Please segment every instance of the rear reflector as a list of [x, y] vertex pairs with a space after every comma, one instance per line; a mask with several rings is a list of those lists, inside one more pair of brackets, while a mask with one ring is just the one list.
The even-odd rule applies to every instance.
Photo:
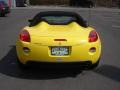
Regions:
[[96, 48], [94, 47], [93, 47], [89, 49], [89, 52], [93, 53], [96, 52]]
[[30, 49], [26, 47], [23, 47], [23, 51], [26, 53], [30, 53]]

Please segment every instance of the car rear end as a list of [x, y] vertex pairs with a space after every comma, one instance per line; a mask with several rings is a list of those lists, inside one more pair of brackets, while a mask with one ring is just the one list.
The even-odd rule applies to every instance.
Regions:
[[87, 26], [84, 20], [77, 14], [72, 12], [56, 11], [50, 11], [48, 12], [41, 12], [36, 15], [31, 21], [29, 26], [26, 27], [20, 32], [18, 41], [17, 41], [16, 45], [18, 60], [23, 65], [25, 65], [32, 62], [36, 63], [40, 63], [41, 66], [41, 64], [44, 66], [49, 67], [45, 65], [51, 64], [53, 66], [62, 66], [63, 68], [63, 65], [67, 67], [73, 65], [71, 66], [89, 68], [98, 65], [101, 52], [101, 42], [98, 34], [94, 28]]
[[[44, 63], [51, 64], [53, 65], [58, 64], [55, 66], [63, 65], [63, 63], [65, 67], [73, 65], [76, 67], [90, 67], [90, 65], [97, 63], [98, 59], [99, 60], [101, 49], [101, 45], [99, 37], [95, 30], [93, 31], [92, 32], [93, 28], [84, 28], [79, 26], [78, 24], [74, 23], [71, 24], [66, 26], [67, 25], [52, 25], [52, 26], [45, 23], [41, 23], [40, 28], [39, 26], [33, 29], [32, 27], [32, 29], [28, 27], [23, 29], [25, 29], [25, 30], [21, 32], [19, 40], [17, 43], [17, 50], [18, 56], [20, 60], [23, 64], [34, 62], [34, 63], [38, 63], [40, 62], [44, 66], [43, 62]], [[49, 31], [45, 28], [46, 27], [50, 28], [49, 29]], [[43, 27], [44, 26], [44, 29]], [[36, 31], [37, 30], [39, 31]], [[56, 31], [57, 30], [59, 31]]]

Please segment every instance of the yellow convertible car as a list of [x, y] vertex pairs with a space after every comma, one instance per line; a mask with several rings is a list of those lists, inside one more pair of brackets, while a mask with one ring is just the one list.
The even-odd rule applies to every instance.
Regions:
[[58, 66], [72, 67], [76, 67], [82, 69], [91, 69], [95, 68], [98, 64], [100, 59], [101, 53], [101, 43], [100, 38], [98, 34], [95, 29], [87, 25], [85, 21], [83, 19], [79, 14], [74, 12], [58, 11], [44, 11], [46, 12], [41, 12], [36, 15], [33, 19], [29, 20], [30, 24], [29, 25], [24, 27], [21, 31], [18, 37], [18, 39], [16, 43], [16, 49], [18, 60], [17, 60], [20, 66], [25, 66], [34, 63], [41, 65], [41, 64], [47, 67], [50, 63], [52, 67], [53, 66], [55, 65]]

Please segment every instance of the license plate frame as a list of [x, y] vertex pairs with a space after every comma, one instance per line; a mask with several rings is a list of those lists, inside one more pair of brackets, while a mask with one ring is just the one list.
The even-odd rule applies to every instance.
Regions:
[[69, 47], [67, 46], [52, 46], [51, 49], [51, 55], [54, 56], [68, 56], [69, 54]]

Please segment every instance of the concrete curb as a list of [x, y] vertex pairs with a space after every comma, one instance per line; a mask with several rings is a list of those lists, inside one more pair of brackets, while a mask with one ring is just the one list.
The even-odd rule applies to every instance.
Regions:
[[57, 9], [58, 10], [62, 9], [67, 10], [83, 10], [87, 11], [88, 10], [97, 11], [101, 11], [114, 12], [120, 12], [120, 9], [116, 8], [108, 8], [102, 7], [88, 8], [74, 7], [60, 6], [30, 6], [26, 7], [15, 7], [10, 9], [43, 9], [47, 10], [45, 9], [49, 10], [53, 10]]

